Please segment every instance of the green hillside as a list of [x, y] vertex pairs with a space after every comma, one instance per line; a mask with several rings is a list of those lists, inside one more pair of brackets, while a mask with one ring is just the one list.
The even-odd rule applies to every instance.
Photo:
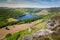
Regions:
[[[23, 16], [26, 14], [27, 11], [28, 13], [36, 13], [36, 12], [39, 12], [39, 9], [37, 10], [36, 9], [33, 9], [33, 10], [29, 8], [2, 8], [0, 9], [0, 28], [5, 27], [5, 26], [14, 25], [14, 24], [22, 24], [20, 22], [22, 22], [22, 21], [17, 21], [17, 22], [8, 22], [9, 20], [6, 20], [12, 18], [14, 20], [15, 18], [18, 18], [18, 17]], [[27, 21], [30, 22], [38, 19], [37, 19], [42, 18], [38, 16], [38, 17], [35, 18], [34, 19], [26, 19], [26, 20], [23, 20], [23, 21], [27, 22]], [[35, 11], [34, 10], [35, 10]], [[24, 23], [24, 22], [23, 23]]]
[[33, 29], [32, 32], [27, 31], [30, 29], [23, 30], [13, 34], [14, 35], [11, 35], [7, 34], [6, 36], [6, 40], [22, 40], [22, 38], [26, 35], [32, 35], [39, 30], [43, 29], [47, 29], [47, 28], [44, 22], [48, 19], [56, 15], [57, 14], [49, 14], [45, 16], [40, 20], [43, 20], [33, 26], [34, 27], [34, 31]]

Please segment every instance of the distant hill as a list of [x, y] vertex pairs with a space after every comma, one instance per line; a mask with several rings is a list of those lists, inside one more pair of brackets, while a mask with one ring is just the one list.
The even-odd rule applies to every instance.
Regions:
[[4, 24], [5, 25], [7, 21], [8, 23], [7, 19], [11, 18], [15, 19], [13, 18], [17, 18], [21, 16], [23, 16], [27, 13], [30, 14], [34, 13], [33, 14], [41, 15], [45, 15], [55, 13], [60, 12], [60, 7], [55, 7], [57, 8], [53, 7], [55, 8], [12, 8], [4, 7], [0, 7], [0, 22], [1, 24], [0, 25]]

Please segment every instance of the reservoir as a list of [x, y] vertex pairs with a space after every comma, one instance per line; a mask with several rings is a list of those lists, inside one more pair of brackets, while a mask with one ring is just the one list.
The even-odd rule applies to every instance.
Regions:
[[31, 14], [27, 14], [21, 17], [18, 17], [17, 20], [23, 20], [31, 18], [34, 18], [38, 16], [39, 15]]

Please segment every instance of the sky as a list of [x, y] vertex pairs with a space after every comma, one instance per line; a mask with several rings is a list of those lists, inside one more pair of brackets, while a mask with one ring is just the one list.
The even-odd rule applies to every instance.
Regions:
[[27, 8], [43, 8], [56, 7], [60, 7], [60, 0], [0, 0], [0, 7], [12, 7], [12, 8], [16, 7], [14, 8], [19, 7], [21, 7], [24, 8], [22, 7]]

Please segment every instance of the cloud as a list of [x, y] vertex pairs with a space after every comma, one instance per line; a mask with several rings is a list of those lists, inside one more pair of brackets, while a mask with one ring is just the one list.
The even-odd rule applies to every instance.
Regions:
[[[5, 6], [11, 7], [14, 6], [19, 7], [17, 6], [22, 7], [47, 7], [51, 6], [49, 7], [54, 6], [60, 6], [60, 0], [0, 0], [0, 6]], [[4, 5], [2, 5], [2, 4], [3, 4]]]
[[8, 1], [8, 3], [13, 1], [11, 0], [6, 0], [7, 3]]

